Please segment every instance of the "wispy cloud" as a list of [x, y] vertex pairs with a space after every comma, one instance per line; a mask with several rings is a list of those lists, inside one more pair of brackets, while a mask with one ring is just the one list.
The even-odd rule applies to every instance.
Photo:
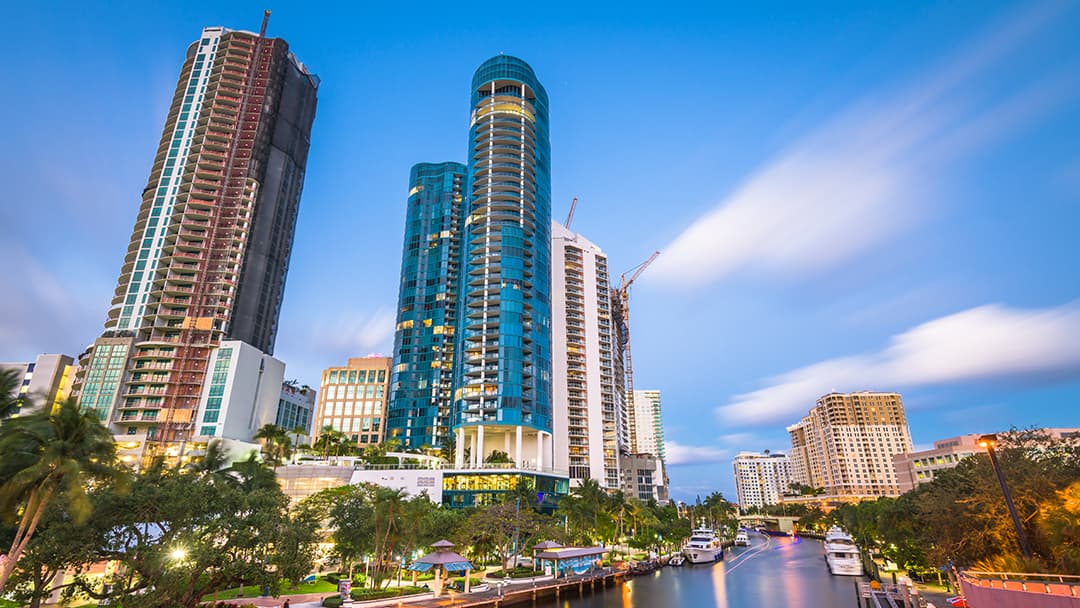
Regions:
[[690, 464], [695, 465], [730, 461], [731, 453], [729, 449], [710, 446], [692, 446], [669, 440], [665, 441], [666, 463], [670, 466], [686, 465]]
[[947, 163], [1020, 126], [1076, 92], [1077, 78], [1069, 71], [1036, 81], [1015, 83], [1014, 93], [990, 105], [977, 99], [975, 82], [994, 70], [995, 63], [1035, 34], [1066, 6], [1058, 3], [1040, 5], [998, 27], [949, 63], [905, 90], [859, 101], [825, 124], [792, 143], [771, 161], [746, 178], [728, 197], [691, 225], [666, 247], [647, 279], [683, 287], [699, 286], [739, 271], [802, 276], [829, 268], [892, 238], [919, 220], [925, 211], [918, 205], [933, 195], [928, 189]]
[[0, 243], [0, 259], [4, 260], [5, 272], [0, 284], [6, 296], [0, 299], [0, 358], [11, 359], [31, 357], [43, 351], [78, 354], [72, 350], [90, 341], [84, 330], [93, 323], [94, 314], [101, 314], [104, 321], [103, 311], [94, 306], [98, 302], [83, 290], [82, 297], [75, 297], [80, 292], [72, 277], [58, 275], [19, 244], [12, 242]]
[[314, 330], [314, 339], [318, 346], [327, 351], [352, 353], [352, 357], [381, 350], [389, 350], [394, 332], [395, 315], [391, 309], [379, 309], [373, 312], [356, 311], [339, 315], [334, 321], [318, 323]]
[[831, 359], [788, 372], [776, 378], [765, 388], [736, 396], [733, 402], [718, 408], [717, 413], [724, 423], [746, 426], [793, 422], [810, 408], [817, 397], [830, 391], [891, 390], [974, 381], [1024, 379], [1055, 379], [1080, 375], [1080, 304], [1074, 302], [1060, 307], [1040, 309], [1019, 309], [998, 305], [982, 306], [926, 322], [892, 338], [887, 348], [875, 353]]

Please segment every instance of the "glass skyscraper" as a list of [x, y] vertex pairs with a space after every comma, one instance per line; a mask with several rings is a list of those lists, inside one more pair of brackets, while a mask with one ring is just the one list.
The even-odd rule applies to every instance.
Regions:
[[482, 63], [472, 79], [466, 195], [461, 226], [461, 280], [453, 380], [452, 423], [455, 433], [455, 461], [459, 465], [480, 466], [494, 450], [504, 451], [519, 467], [543, 469], [552, 467], [552, 409], [550, 279], [550, 154], [547, 94], [531, 67], [521, 59], [501, 54]]
[[455, 162], [416, 164], [411, 170], [402, 261], [391, 385], [386, 424], [387, 438], [400, 440], [404, 448], [443, 447], [449, 434], [453, 358], [459, 289], [460, 226], [466, 166]]

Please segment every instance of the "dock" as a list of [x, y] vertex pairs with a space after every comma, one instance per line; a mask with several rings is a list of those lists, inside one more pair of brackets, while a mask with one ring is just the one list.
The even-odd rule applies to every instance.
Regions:
[[438, 598], [427, 597], [419, 599], [402, 598], [396, 602], [384, 600], [377, 600], [369, 602], [347, 601], [344, 605], [358, 607], [374, 605], [389, 606], [406, 606], [410, 608], [495, 608], [525, 604], [530, 604], [537, 600], [579, 597], [617, 586], [628, 576], [627, 572], [610, 568], [571, 577], [500, 585], [495, 582], [488, 582], [489, 589], [466, 594], [450, 592]]

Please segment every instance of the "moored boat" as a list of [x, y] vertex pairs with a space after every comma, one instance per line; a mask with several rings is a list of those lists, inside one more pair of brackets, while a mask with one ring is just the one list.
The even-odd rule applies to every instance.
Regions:
[[834, 526], [826, 534], [824, 545], [825, 557], [831, 574], [838, 575], [852, 575], [857, 576], [863, 574], [863, 568], [858, 549], [851, 537], [838, 527]]
[[721, 542], [712, 529], [706, 528], [700, 528], [692, 531], [691, 537], [684, 547], [683, 554], [690, 563], [708, 563], [723, 560], [723, 550]]

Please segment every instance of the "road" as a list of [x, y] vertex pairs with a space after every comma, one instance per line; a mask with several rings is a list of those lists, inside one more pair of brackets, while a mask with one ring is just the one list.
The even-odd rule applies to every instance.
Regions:
[[854, 580], [865, 580], [857, 577], [829, 575], [820, 541], [754, 535], [751, 548], [735, 548], [726, 554], [725, 561], [714, 564], [664, 568], [651, 575], [634, 578], [622, 586], [579, 598], [569, 598], [546, 606], [565, 608], [706, 608], [856, 608]]

